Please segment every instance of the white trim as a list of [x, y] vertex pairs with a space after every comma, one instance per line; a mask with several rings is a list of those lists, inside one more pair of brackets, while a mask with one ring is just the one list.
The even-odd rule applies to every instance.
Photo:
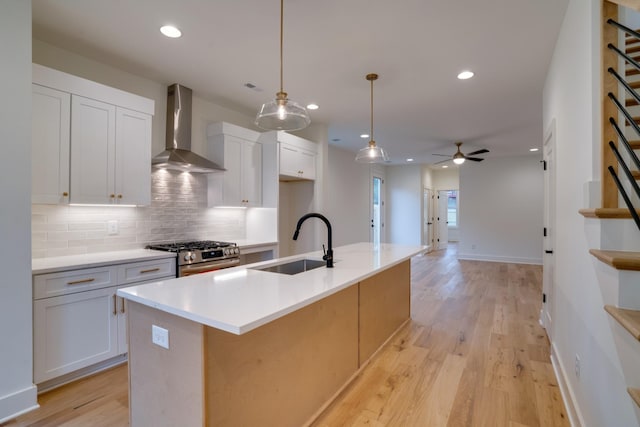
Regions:
[[37, 401], [37, 387], [32, 384], [31, 386], [0, 398], [0, 416], [5, 416], [0, 419], [0, 424], [26, 413], [39, 408]]
[[153, 116], [154, 115], [155, 101], [138, 95], [127, 92], [57, 70], [34, 63], [32, 65], [32, 83], [92, 99], [123, 107]]
[[579, 427], [586, 426], [574, 393], [569, 381], [568, 383], [567, 378], [566, 371], [562, 363], [561, 359], [557, 356], [558, 352], [554, 342], [551, 345], [551, 360], [554, 371], [564, 403], [569, 421], [572, 427]]
[[461, 260], [467, 260], [482, 261], [495, 262], [512, 263], [523, 264], [542, 265], [542, 258], [532, 258], [510, 257], [501, 256], [493, 255], [485, 255], [471, 254], [459, 253], [457, 258]]

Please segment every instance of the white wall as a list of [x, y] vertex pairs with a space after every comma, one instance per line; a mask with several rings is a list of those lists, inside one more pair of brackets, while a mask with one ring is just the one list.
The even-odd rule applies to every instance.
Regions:
[[423, 191], [422, 184], [422, 171], [420, 165], [404, 165], [400, 166], [386, 166], [387, 201], [386, 206], [389, 243], [420, 245], [422, 238], [422, 211], [423, 207], [422, 198]]
[[[586, 235], [586, 221], [576, 212], [590, 203], [583, 195], [585, 184], [598, 179], [599, 163], [599, 119], [600, 115], [599, 88], [599, 42], [600, 0], [570, 0], [545, 83], [543, 99], [543, 130], [548, 130], [554, 118], [556, 122], [556, 156], [557, 174], [555, 266], [556, 270], [555, 280], [556, 286], [554, 306], [552, 348], [557, 358], [561, 378], [568, 384], [569, 395], [577, 411], [580, 422], [585, 426], [639, 426], [638, 412], [628, 395], [608, 316], [603, 309], [605, 302], [596, 275], [596, 260], [590, 255]], [[581, 376], [578, 380], [574, 373], [574, 359], [577, 354], [581, 360]]]
[[[432, 172], [433, 188], [435, 191], [442, 190], [455, 190], [459, 189], [459, 172], [460, 168], [456, 167], [452, 167], [445, 169], [438, 169]], [[466, 166], [466, 162], [462, 167]]]
[[370, 170], [369, 165], [355, 163], [355, 153], [333, 146], [329, 146], [328, 157], [329, 174], [326, 181], [328, 190], [326, 210], [327, 216], [331, 219], [333, 228], [333, 240], [335, 246], [359, 242], [368, 242], [370, 238], [370, 190], [369, 186]]
[[459, 258], [511, 262], [542, 264], [543, 190], [543, 172], [540, 162], [540, 156], [532, 154], [523, 156], [504, 158], [489, 158], [481, 163], [466, 162], [460, 169], [460, 229]]
[[32, 308], [30, 222], [31, 155], [31, 2], [22, 0], [4, 0], [1, 5], [0, 22], [0, 55], [2, 62], [0, 69], [0, 89], [5, 100], [0, 107], [0, 143], [5, 161], [0, 169], [0, 195], [3, 201], [0, 213], [0, 269], [2, 273], [0, 281], [0, 422], [36, 406], [36, 390], [32, 382]]

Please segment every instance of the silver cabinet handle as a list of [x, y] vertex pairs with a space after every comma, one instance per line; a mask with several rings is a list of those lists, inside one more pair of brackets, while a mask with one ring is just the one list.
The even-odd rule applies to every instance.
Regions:
[[125, 312], [125, 299], [123, 298], [121, 298], [121, 309], [120, 311], [123, 315]]
[[160, 270], [160, 268], [151, 268], [153, 269], [140, 270], [140, 274], [144, 274], [154, 272], [156, 272]]

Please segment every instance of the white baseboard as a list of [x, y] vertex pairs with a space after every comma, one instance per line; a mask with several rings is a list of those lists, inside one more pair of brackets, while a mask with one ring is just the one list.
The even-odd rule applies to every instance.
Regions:
[[458, 253], [457, 258], [461, 260], [468, 260], [481, 261], [496, 262], [511, 263], [522, 264], [543, 265], [542, 258], [529, 258], [513, 257], [509, 257], [490, 255], [470, 254], [462, 253]]
[[31, 386], [0, 398], [0, 424], [10, 420], [18, 416], [38, 408], [39, 406], [37, 402], [37, 387], [34, 385]]
[[582, 427], [586, 425], [580, 411], [575, 395], [567, 378], [567, 373], [561, 360], [557, 354], [555, 343], [551, 343], [551, 360], [555, 375], [558, 381], [559, 387], [565, 406], [571, 427]]

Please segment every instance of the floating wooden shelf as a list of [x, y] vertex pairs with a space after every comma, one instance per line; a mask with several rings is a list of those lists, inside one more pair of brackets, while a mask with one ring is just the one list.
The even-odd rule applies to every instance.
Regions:
[[624, 309], [616, 307], [609, 305], [605, 305], [605, 310], [619, 323], [629, 332], [633, 335], [635, 339], [640, 341], [640, 311], [636, 310], [632, 310]]
[[[589, 218], [612, 219], [631, 219], [631, 215], [628, 209], [624, 208], [587, 208], [583, 209], [579, 209], [579, 213], [585, 217]], [[638, 214], [640, 215], [640, 209], [637, 209]]]
[[598, 259], [603, 262], [619, 270], [625, 270], [640, 271], [640, 252], [624, 251], [607, 250], [591, 249], [589, 252]]
[[636, 405], [640, 407], [640, 389], [628, 388], [627, 390], [629, 394], [632, 398], [636, 404]]

